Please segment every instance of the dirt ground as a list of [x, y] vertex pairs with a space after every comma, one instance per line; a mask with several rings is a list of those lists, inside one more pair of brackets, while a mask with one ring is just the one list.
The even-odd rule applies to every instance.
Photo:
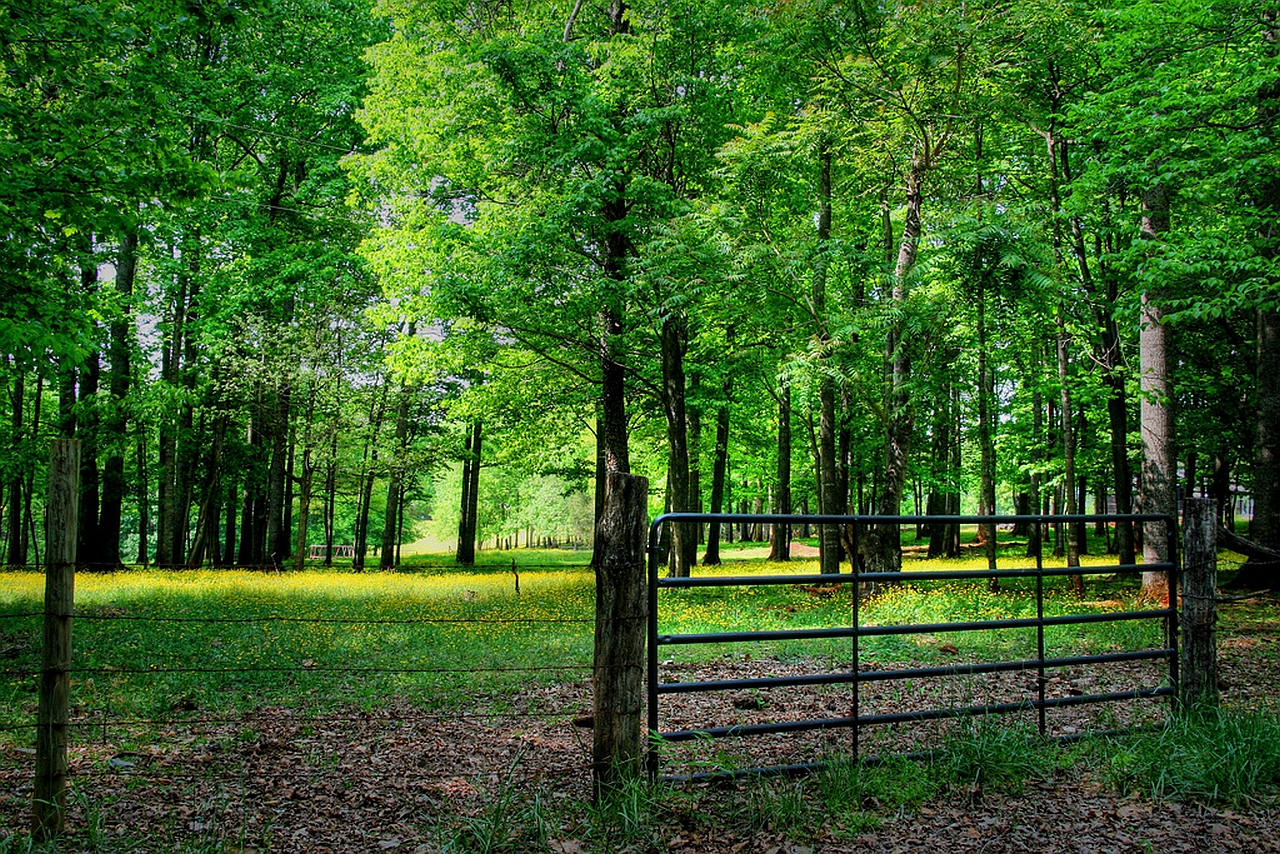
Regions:
[[[582, 725], [591, 705], [588, 682], [531, 689], [513, 698], [476, 698], [471, 711], [430, 715], [404, 705], [318, 716], [296, 709], [269, 708], [234, 720], [175, 725], [148, 746], [124, 752], [110, 732], [73, 748], [71, 770], [70, 850], [362, 852], [374, 851], [435, 852], [447, 842], [446, 827], [501, 825], [494, 804], [515, 810], [537, 796], [549, 816], [574, 814], [556, 807], [589, 798], [590, 729]], [[1033, 782], [1019, 795], [973, 790], [951, 791], [903, 815], [886, 811], [879, 826], [849, 839], [822, 830], [803, 839], [749, 829], [751, 823], [673, 813], [662, 817], [656, 832], [630, 850], [652, 852], [800, 854], [851, 852], [1280, 852], [1280, 810], [1269, 803], [1238, 809], [1121, 797], [1089, 769], [1074, 769], [1048, 781]], [[1221, 637], [1223, 701], [1232, 706], [1277, 710], [1280, 667], [1279, 619], [1254, 621]], [[744, 692], [664, 705], [663, 729], [680, 728], [707, 718], [742, 722], [847, 711], [848, 694], [817, 689], [783, 700]], [[710, 761], [755, 765], [820, 758], [848, 742], [848, 730], [714, 746], [710, 758], [673, 753], [667, 770], [695, 769]], [[963, 681], [947, 691], [866, 689], [863, 711], [945, 702], [978, 702], [1026, 690], [1025, 675]], [[25, 828], [29, 814], [31, 752], [18, 749], [0, 763], [0, 839]], [[1048, 728], [1056, 735], [1159, 718], [1166, 704], [1145, 700], [1108, 713], [1113, 719], [1087, 718], [1096, 711], [1055, 711]], [[728, 675], [787, 672], [806, 663], [745, 659], [674, 667], [676, 679], [709, 667]], [[597, 850], [571, 820], [551, 828], [541, 849], [573, 854]], [[1064, 673], [1047, 690], [1064, 695], [1111, 689], [1080, 674]], [[929, 735], [898, 728], [862, 749], [897, 749]], [[734, 783], [707, 794], [706, 805], [734, 802], [750, 783]], [[1135, 670], [1110, 676], [1118, 682], [1150, 676]], [[531, 850], [508, 837], [509, 850]], [[1280, 617], [1280, 602], [1268, 603]]]

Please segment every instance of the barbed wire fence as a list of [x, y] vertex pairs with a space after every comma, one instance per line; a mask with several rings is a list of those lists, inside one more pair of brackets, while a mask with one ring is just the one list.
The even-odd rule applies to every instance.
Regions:
[[[67, 780], [72, 794], [68, 810], [73, 827], [104, 821], [121, 834], [181, 817], [177, 835], [233, 825], [252, 836], [270, 825], [297, 835], [325, 826], [324, 803], [334, 801], [328, 812], [360, 813], [375, 836], [379, 822], [365, 814], [376, 793], [399, 793], [400, 812], [408, 805], [420, 826], [442, 811], [472, 809], [467, 798], [555, 777], [559, 791], [585, 796], [591, 792], [591, 662], [588, 652], [574, 661], [441, 667], [372, 660], [358, 655], [345, 662], [317, 664], [321, 650], [298, 649], [300, 661], [236, 666], [155, 658], [141, 667], [123, 660], [71, 665], [66, 674], [71, 683]], [[0, 727], [0, 742], [6, 745], [0, 771], [0, 814], [9, 835], [26, 829], [31, 810], [37, 720], [34, 699], [41, 674], [36, 661], [43, 610], [0, 614], [0, 653], [10, 709]], [[293, 625], [383, 631], [438, 627], [524, 630], [580, 628], [587, 637], [595, 626], [592, 617], [310, 617], [270, 614], [248, 617], [156, 615], [88, 612], [76, 614], [75, 621], [117, 625], [145, 624], [195, 636], [212, 628]], [[114, 697], [143, 693], [154, 680], [202, 681], [208, 687], [232, 682], [250, 696], [257, 681], [288, 684], [306, 675], [312, 690], [294, 698], [235, 699], [209, 709], [181, 692], [163, 713], [84, 698], [91, 680], [111, 679]], [[370, 677], [389, 685], [422, 677], [443, 677], [460, 684], [497, 679], [501, 690], [469, 695], [465, 686], [438, 706], [427, 697], [344, 698], [343, 684]], [[411, 837], [399, 819], [380, 831], [389, 838]], [[309, 817], [294, 824], [283, 819], [288, 812]], [[92, 812], [110, 803], [112, 816]]]

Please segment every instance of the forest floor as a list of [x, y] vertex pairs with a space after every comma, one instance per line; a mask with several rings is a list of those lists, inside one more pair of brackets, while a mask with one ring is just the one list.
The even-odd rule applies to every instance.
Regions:
[[[791, 821], [779, 801], [760, 798], [761, 785], [785, 796], [789, 782], [749, 780], [680, 786], [675, 794], [635, 805], [631, 830], [621, 837], [601, 829], [602, 817], [589, 809], [590, 685], [584, 681], [528, 689], [513, 697], [475, 697], [466, 710], [428, 713], [393, 700], [381, 707], [316, 716], [301, 709], [264, 708], [248, 716], [153, 735], [155, 744], [135, 744], [114, 731], [72, 749], [68, 846], [58, 850], [126, 851], [319, 852], [550, 851], [571, 854], [605, 851], [794, 854], [875, 852], [1280, 852], [1280, 809], [1272, 791], [1245, 805], [1163, 801], [1119, 793], [1106, 771], [1079, 760], [1007, 790], [949, 784], [911, 807], [884, 806], [872, 799], [859, 826], [821, 818], [810, 804], [805, 821]], [[1226, 605], [1220, 642], [1224, 706], [1275, 713], [1280, 707], [1280, 598], [1264, 596], [1249, 602], [1249, 619], [1233, 619]], [[0, 779], [0, 852], [11, 851], [29, 816], [29, 762], [4, 762]], [[737, 761], [766, 763], [818, 757], [833, 745], [782, 739]], [[748, 658], [686, 666], [691, 670], [785, 673], [808, 663]], [[767, 710], [789, 714], [828, 711], [841, 701], [819, 691]], [[1055, 710], [1054, 731], [1069, 734], [1097, 724]], [[926, 692], [901, 691], [889, 697], [896, 709], [938, 700]], [[748, 696], [721, 698], [746, 719], [767, 708]], [[1165, 707], [1148, 702], [1112, 721], [1124, 726]], [[707, 711], [691, 701], [670, 711], [673, 724]], [[1068, 693], [1095, 690], [1066, 674], [1052, 690]], [[708, 762], [735, 761], [720, 750]], [[973, 693], [991, 687], [969, 683], [963, 690]]]

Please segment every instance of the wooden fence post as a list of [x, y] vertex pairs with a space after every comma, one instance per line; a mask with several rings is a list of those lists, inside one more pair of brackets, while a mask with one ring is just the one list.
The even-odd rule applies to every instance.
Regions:
[[592, 766], [594, 791], [598, 794], [611, 782], [640, 775], [643, 752], [642, 721], [647, 605], [646, 559], [648, 480], [641, 476], [612, 472], [606, 474], [603, 512], [596, 532], [599, 560], [596, 569], [596, 614], [594, 652], [594, 712]]
[[51, 445], [46, 513], [46, 575], [45, 608], [37, 720], [36, 764], [33, 799], [33, 836], [40, 841], [51, 839], [61, 832], [65, 816], [67, 763], [67, 727], [69, 716], [69, 676], [76, 548], [78, 528], [80, 446], [78, 440], [55, 440]]
[[1217, 607], [1216, 502], [1211, 499], [1187, 499], [1185, 503], [1183, 558], [1181, 633], [1181, 668], [1179, 697], [1182, 709], [1216, 708], [1219, 700], [1216, 637]]

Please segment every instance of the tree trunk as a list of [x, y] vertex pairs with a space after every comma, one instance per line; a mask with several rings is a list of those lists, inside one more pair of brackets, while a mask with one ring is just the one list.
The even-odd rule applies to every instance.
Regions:
[[[1042, 511], [1042, 498], [1041, 475], [1039, 464], [1042, 458], [1044, 445], [1043, 437], [1043, 402], [1041, 392], [1035, 391], [1032, 395], [1032, 451], [1029, 500], [1034, 514], [1039, 515]], [[1034, 558], [1042, 555], [1045, 531], [1042, 524], [1034, 524], [1030, 533], [1025, 556]], [[1037, 354], [1036, 361], [1040, 362], [1038, 345], [1036, 349]]]
[[380, 392], [376, 396], [369, 415], [369, 431], [366, 438], [363, 455], [364, 465], [361, 476], [361, 486], [354, 528], [354, 554], [352, 564], [353, 571], [359, 572], [363, 571], [368, 548], [368, 535], [373, 487], [377, 472], [378, 452], [378, 440], [386, 407], [389, 382], [383, 382]]
[[147, 430], [145, 424], [139, 423], [135, 432], [135, 455], [138, 474], [135, 494], [138, 511], [138, 545], [137, 563], [142, 566], [147, 566], [150, 559], [150, 549], [149, 545], [151, 520], [150, 487], [148, 456]]
[[[15, 466], [8, 486], [7, 539], [7, 564], [15, 566], [25, 565], [27, 557], [23, 542], [23, 481], [20, 467]], [[15, 375], [11, 392], [11, 446], [14, 459], [22, 460], [21, 452], [24, 436], [25, 384], [25, 373], [14, 359], [10, 364]]]
[[[777, 476], [773, 512], [777, 514], [789, 515], [791, 511], [791, 405], [790, 386], [783, 382], [779, 390], [777, 465]], [[771, 548], [769, 561], [788, 561], [790, 556], [791, 526], [787, 523], [775, 523], [771, 530]]]
[[[400, 527], [399, 522], [402, 511], [401, 504], [409, 439], [409, 415], [412, 390], [402, 382], [396, 414], [395, 435], [397, 452], [396, 457], [392, 462], [387, 490], [380, 558], [380, 569], [389, 570], [397, 566]], [[416, 334], [416, 326], [410, 323], [406, 335], [411, 338]]]
[[98, 438], [100, 431], [97, 400], [100, 382], [100, 355], [95, 350], [87, 358], [85, 367], [80, 371], [79, 394], [81, 412], [77, 432], [80, 442], [80, 483], [78, 517], [81, 521], [78, 527], [77, 563], [85, 564], [96, 563], [96, 554], [98, 545], [97, 524], [99, 505], [100, 471], [98, 465]]
[[273, 390], [270, 420], [270, 461], [268, 471], [265, 514], [266, 519], [265, 543], [266, 547], [265, 561], [278, 570], [287, 554], [290, 533], [284, 526], [284, 502], [287, 471], [289, 421], [291, 413], [291, 387], [286, 383], [282, 383]]
[[462, 477], [462, 488], [458, 542], [454, 562], [463, 566], [473, 566], [475, 561], [475, 554], [478, 506], [478, 486], [482, 444], [482, 422], [478, 419], [472, 423], [470, 432], [466, 440]]
[[120, 548], [123, 502], [127, 486], [124, 467], [128, 427], [125, 404], [131, 387], [131, 354], [134, 332], [131, 307], [137, 263], [138, 230], [130, 227], [121, 243], [116, 270], [116, 291], [121, 304], [119, 317], [110, 324], [110, 343], [109, 347], [111, 404], [105, 417], [103, 435], [108, 446], [102, 474], [102, 488], [95, 562], [105, 567], [115, 567], [121, 564]]
[[[1250, 535], [1261, 546], [1280, 551], [1280, 381], [1280, 313], [1272, 309], [1259, 308], [1257, 312], [1257, 354], [1256, 377], [1257, 409], [1254, 448], [1254, 491], [1255, 509]], [[1280, 254], [1280, 176], [1270, 171], [1253, 192], [1260, 217], [1258, 232], [1259, 254], [1273, 271]], [[1264, 130], [1274, 140], [1280, 119], [1280, 78], [1275, 78], [1257, 93], [1257, 115]], [[1280, 48], [1280, 13], [1272, 3], [1264, 13], [1264, 53], [1273, 63]], [[1274, 289], [1276, 279], [1272, 275], [1271, 284]]]
[[[669, 506], [672, 513], [689, 512], [689, 457], [687, 439], [687, 417], [685, 395], [684, 357], [687, 344], [687, 329], [683, 318], [673, 315], [664, 319], [661, 330], [661, 355], [663, 378], [662, 396], [667, 427], [668, 449], [668, 484]], [[670, 575], [674, 577], [687, 577], [696, 560], [697, 538], [696, 526], [687, 522], [672, 525], [672, 547], [670, 553]]]
[[[817, 244], [811, 284], [811, 309], [821, 348], [821, 360], [829, 359], [830, 336], [826, 314], [826, 293], [832, 231], [832, 188], [831, 177], [832, 155], [830, 140], [824, 135], [819, 148], [819, 177], [817, 227]], [[836, 515], [843, 511], [839, 501], [836, 456], [836, 410], [834, 381], [826, 370], [821, 370], [818, 380], [819, 418], [817, 441], [818, 508], [819, 514]], [[841, 552], [840, 526], [828, 524], [819, 526], [820, 573], [834, 574], [839, 572]]]
[[[1068, 341], [1063, 308], [1060, 304], [1057, 313], [1057, 345], [1058, 375], [1061, 399], [1061, 425], [1064, 465], [1064, 489], [1066, 504], [1065, 511], [1067, 515], [1076, 515], [1077, 507], [1074, 490], [1076, 445], [1071, 392], [1069, 381]], [[1068, 534], [1066, 546], [1067, 566], [1071, 568], [1080, 567], [1080, 550], [1073, 530]], [[1073, 590], [1078, 598], [1083, 598], [1085, 592], [1083, 578], [1081, 574], [1072, 574], [1071, 581]]]
[[[727, 478], [728, 442], [730, 423], [729, 399], [732, 388], [732, 377], [727, 375], [724, 384], [725, 399], [717, 409], [715, 446], [713, 464], [712, 484], [710, 500], [710, 513], [715, 514], [723, 513]], [[703, 560], [704, 565], [717, 565], [721, 563], [720, 548], [722, 525], [718, 520], [713, 520], [708, 527], [707, 545]]]
[[[905, 324], [899, 311], [887, 331], [885, 351], [886, 386], [884, 415], [885, 421], [884, 468], [877, 511], [881, 516], [895, 516], [899, 514], [907, 472], [914, 422], [907, 389], [910, 373], [910, 363], [903, 336]], [[929, 166], [929, 154], [918, 147], [913, 156], [906, 183], [906, 212], [890, 296], [891, 303], [900, 308], [906, 304], [907, 281], [916, 261], [921, 230], [921, 212], [923, 196], [923, 182]], [[866, 570], [872, 572], [895, 572], [901, 569], [901, 547], [899, 525], [876, 525], [866, 536]]]
[[[980, 282], [977, 294], [978, 377], [979, 381], [978, 395], [979, 411], [978, 435], [982, 469], [980, 479], [982, 513], [994, 515], [996, 511], [995, 474], [995, 452], [992, 421], [995, 398], [994, 377], [988, 362], [987, 347], [986, 312], [987, 290], [985, 282]], [[983, 542], [988, 569], [994, 571], [997, 567], [997, 533], [995, 523], [983, 523], [979, 527]], [[989, 592], [998, 592], [999, 580], [993, 577], [988, 580]]]
[[642, 716], [644, 707], [645, 631], [648, 603], [645, 567], [648, 481], [642, 477], [612, 471], [607, 475], [605, 509], [594, 539], [603, 544], [601, 564], [596, 568], [596, 627], [594, 642], [592, 780], [598, 798], [607, 787], [639, 776], [644, 747]]
[[[1142, 297], [1140, 340], [1141, 377], [1141, 430], [1143, 445], [1143, 463], [1142, 480], [1144, 512], [1176, 516], [1175, 478], [1172, 445], [1171, 387], [1168, 370], [1168, 329], [1156, 285], [1149, 283]], [[1142, 240], [1161, 241], [1169, 229], [1169, 200], [1165, 187], [1158, 185], [1142, 194]], [[1144, 527], [1143, 546], [1144, 564], [1170, 561], [1164, 524], [1148, 523]], [[1167, 573], [1160, 571], [1143, 571], [1142, 597], [1154, 601], [1163, 601], [1168, 595]]]
[[203, 565], [207, 552], [217, 553], [217, 521], [221, 504], [221, 457], [229, 416], [225, 413], [220, 413], [217, 417], [214, 429], [213, 445], [209, 453], [206, 471], [206, 478], [196, 528], [187, 562], [187, 567], [194, 568]]

